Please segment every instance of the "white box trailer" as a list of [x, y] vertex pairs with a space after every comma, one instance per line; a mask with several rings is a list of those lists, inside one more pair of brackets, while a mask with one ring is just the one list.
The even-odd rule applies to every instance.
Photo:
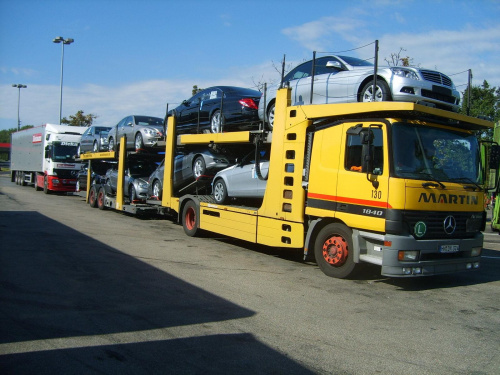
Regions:
[[34, 185], [36, 190], [43, 189], [46, 194], [50, 191], [65, 192], [73, 192], [76, 188], [77, 174], [81, 167], [81, 163], [76, 162], [78, 146], [82, 135], [87, 128], [63, 125], [48, 124], [12, 133], [11, 144], [11, 181], [23, 186], [30, 184]]

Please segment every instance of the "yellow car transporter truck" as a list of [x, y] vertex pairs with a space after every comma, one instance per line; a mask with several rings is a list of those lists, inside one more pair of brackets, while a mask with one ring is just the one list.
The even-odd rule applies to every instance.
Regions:
[[[176, 196], [172, 190], [172, 162], [165, 162], [164, 189], [161, 205], [165, 210], [178, 212], [187, 235], [195, 236], [204, 230], [264, 245], [287, 248], [304, 248], [304, 259], [314, 259], [326, 275], [341, 278], [348, 277], [359, 262], [366, 262], [381, 265], [381, 274], [393, 277], [412, 277], [479, 269], [486, 217], [483, 204], [484, 194], [483, 186], [484, 168], [481, 164], [479, 148], [474, 131], [494, 127], [490, 122], [412, 103], [386, 102], [291, 106], [290, 90], [286, 88], [278, 91], [266, 189], [260, 207], [255, 208], [215, 203], [213, 196], [188, 195]], [[234, 144], [254, 141], [258, 146], [265, 138], [265, 133], [238, 132], [218, 134], [181, 135], [180, 142], [186, 147], [192, 144]], [[177, 139], [175, 135], [175, 117], [169, 117], [165, 160], [173, 160]]]

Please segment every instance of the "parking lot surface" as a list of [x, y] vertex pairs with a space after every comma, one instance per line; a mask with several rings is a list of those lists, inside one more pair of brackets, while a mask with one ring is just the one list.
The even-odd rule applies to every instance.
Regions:
[[329, 279], [313, 263], [303, 264], [299, 253], [267, 248], [212, 235], [202, 238], [191, 238], [170, 218], [139, 218], [117, 212], [90, 208], [79, 194], [46, 195], [29, 187], [17, 186], [2, 172], [0, 183], [0, 372], [6, 374], [410, 374], [500, 374], [500, 235], [487, 231], [481, 269], [477, 272], [413, 279], [389, 279], [381, 276], [379, 267], [366, 265], [358, 278], [347, 280]]

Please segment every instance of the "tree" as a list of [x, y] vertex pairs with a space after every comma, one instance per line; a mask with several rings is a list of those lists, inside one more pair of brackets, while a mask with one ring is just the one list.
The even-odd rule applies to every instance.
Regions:
[[391, 66], [405, 66], [407, 67], [412, 65], [413, 63], [413, 58], [412, 58], [408, 56], [402, 57], [401, 54], [407, 51], [403, 48], [401, 46], [399, 52], [395, 53], [391, 53], [390, 58], [385, 58], [384, 60]]
[[[500, 88], [491, 87], [485, 79], [480, 86], [471, 85], [470, 102], [470, 108], [468, 108], [469, 98], [469, 91], [467, 88], [463, 93], [463, 99], [462, 106], [459, 113], [471, 115], [473, 117], [477, 117], [482, 116], [489, 117], [492, 121], [496, 122], [500, 120]], [[479, 136], [480, 139], [491, 139], [494, 131], [490, 130], [486, 132], [482, 132]]]
[[199, 87], [197, 85], [193, 85], [192, 92], [192, 94], [193, 96], [204, 89], [201, 88], [197, 88]]
[[69, 116], [69, 120], [65, 117], [61, 120], [61, 124], [66, 124], [70, 126], [83, 126], [87, 127], [92, 125], [93, 121], [99, 116], [92, 114], [84, 115], [84, 111], [83, 110], [79, 110], [75, 115], [71, 115]]

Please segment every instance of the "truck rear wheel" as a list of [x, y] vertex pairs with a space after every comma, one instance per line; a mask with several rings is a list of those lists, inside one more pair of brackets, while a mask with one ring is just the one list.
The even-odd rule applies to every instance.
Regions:
[[199, 228], [199, 212], [195, 203], [190, 199], [185, 205], [182, 212], [182, 222], [183, 228], [186, 234], [191, 237], [195, 237], [199, 235], [201, 231]]
[[317, 263], [322, 272], [331, 277], [340, 278], [345, 278], [349, 276], [354, 269], [355, 265], [353, 258], [352, 231], [343, 224], [333, 223], [325, 226], [317, 235], [314, 246], [314, 252]]
[[105, 202], [105, 192], [104, 187], [101, 186], [98, 191], [97, 196], [97, 207], [101, 210], [102, 210], [106, 209]]
[[94, 186], [92, 186], [89, 191], [89, 199], [88, 197], [90, 207], [95, 208], [97, 207], [97, 194], [96, 187]]

